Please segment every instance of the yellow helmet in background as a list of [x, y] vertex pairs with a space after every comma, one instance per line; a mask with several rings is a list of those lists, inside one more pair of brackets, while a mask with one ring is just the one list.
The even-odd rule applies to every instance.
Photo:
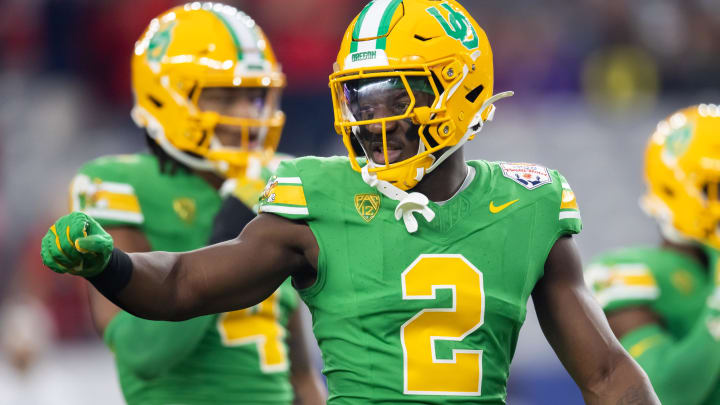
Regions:
[[669, 239], [678, 242], [692, 240], [720, 249], [720, 156], [720, 107], [712, 104], [702, 104], [680, 110], [659, 123], [648, 144], [645, 161], [645, 178], [647, 185], [647, 193], [641, 200], [641, 205], [645, 212], [658, 220], [664, 235]]
[[[264, 33], [250, 17], [233, 7], [217, 3], [192, 2], [169, 10], [151, 21], [148, 27], [135, 45], [132, 61], [132, 85], [135, 101], [132, 116], [137, 125], [146, 129], [149, 136], [173, 158], [194, 169], [216, 171], [228, 177], [244, 176], [247, 171], [258, 171], [260, 166], [271, 157], [278, 145], [285, 118], [279, 107], [280, 92], [285, 87], [285, 78]], [[205, 89], [214, 87], [233, 88], [258, 88], [267, 89], [260, 117], [242, 117], [222, 115], [216, 111], [202, 110], [198, 107], [198, 100]], [[236, 127], [242, 132], [240, 146], [224, 146], [215, 135], [217, 125]], [[251, 133], [258, 138], [254, 149], [249, 148]]]
[[[375, 0], [367, 5], [349, 26], [344, 36], [333, 73], [330, 77], [336, 128], [349, 152], [351, 165], [357, 171], [361, 170], [352, 136], [356, 136], [363, 125], [382, 124], [384, 164], [378, 164], [368, 157], [369, 172], [403, 190], [411, 189], [428, 173], [479, 131], [484, 121], [492, 117], [493, 75], [492, 51], [485, 33], [467, 11], [454, 0]], [[385, 81], [385, 85], [406, 91], [410, 101], [382, 117], [367, 118], [356, 110], [353, 99], [358, 87], [365, 85], [377, 85], [379, 81]], [[415, 156], [398, 162], [388, 163], [386, 126], [388, 122], [409, 119], [418, 129], [420, 148]], [[427, 105], [417, 105], [416, 98], [421, 91], [429, 95], [433, 101]], [[442, 156], [436, 152], [449, 148]]]

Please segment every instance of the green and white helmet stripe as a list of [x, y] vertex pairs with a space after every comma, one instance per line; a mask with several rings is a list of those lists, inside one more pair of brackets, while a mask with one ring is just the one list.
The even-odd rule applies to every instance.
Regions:
[[[397, 9], [401, 4], [403, 0], [374, 0], [365, 7], [357, 19], [353, 32], [353, 40], [351, 44], [350, 53], [345, 62], [345, 68], [350, 68], [387, 65], [388, 63], [385, 51], [386, 45], [386, 35], [388, 34], [393, 17]], [[364, 38], [372, 38], [372, 39], [357, 41]]]
[[237, 57], [238, 61], [237, 68], [243, 72], [248, 72], [265, 70], [269, 67], [261, 49], [263, 44], [261, 44], [262, 39], [257, 30], [257, 26], [254, 20], [249, 16], [233, 7], [221, 5], [216, 3], [208, 11], [212, 12], [225, 26], [230, 34], [237, 50]]

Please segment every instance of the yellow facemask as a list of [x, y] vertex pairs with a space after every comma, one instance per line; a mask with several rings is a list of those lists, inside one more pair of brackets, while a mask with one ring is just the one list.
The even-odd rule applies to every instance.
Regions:
[[[492, 52], [485, 33], [468, 13], [456, 1], [410, 0], [378, 0], [368, 4], [349, 26], [344, 36], [334, 72], [330, 77], [336, 128], [348, 150], [353, 169], [361, 171], [356, 138], [365, 129], [374, 127], [382, 140], [382, 151], [374, 151], [382, 159], [373, 159], [371, 151], [364, 151], [368, 158], [368, 172], [402, 190], [412, 189], [419, 181], [479, 131], [484, 121], [492, 117], [494, 108], [492, 102], [508, 94], [493, 96], [493, 75]], [[388, 127], [401, 120], [411, 125], [419, 139], [419, 150], [415, 156], [394, 162], [388, 147]], [[389, 103], [371, 113], [364, 112], [363, 95], [372, 93], [376, 96], [383, 93], [402, 96], [402, 102], [396, 105]]]

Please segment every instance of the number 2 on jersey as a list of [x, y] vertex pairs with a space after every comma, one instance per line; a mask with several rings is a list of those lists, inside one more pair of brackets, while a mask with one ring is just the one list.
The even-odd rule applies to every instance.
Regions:
[[435, 345], [437, 341], [460, 341], [483, 325], [485, 304], [482, 273], [461, 255], [438, 255], [422, 254], [402, 274], [402, 288], [403, 300], [429, 300], [436, 299], [436, 290], [449, 288], [452, 292], [453, 308], [430, 308], [422, 310], [401, 326], [401, 342], [403, 350], [404, 380], [404, 393], [419, 395], [458, 395], [479, 396], [481, 392], [482, 366], [482, 350], [458, 349], [452, 350], [452, 357], [448, 359], [437, 359]]
[[261, 370], [266, 373], [277, 372], [287, 370], [288, 366], [287, 354], [283, 342], [285, 335], [284, 329], [280, 326], [278, 318], [279, 296], [279, 291], [275, 291], [271, 296], [256, 306], [240, 310], [220, 314], [218, 320], [218, 330], [225, 346], [236, 346], [254, 344], [258, 350]]

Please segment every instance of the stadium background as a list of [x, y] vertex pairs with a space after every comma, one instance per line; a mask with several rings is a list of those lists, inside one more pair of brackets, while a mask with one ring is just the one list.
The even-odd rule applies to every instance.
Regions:
[[[606, 249], [636, 243], [653, 243], [658, 239], [653, 222], [643, 216], [636, 203], [642, 192], [642, 156], [646, 139], [659, 119], [680, 107], [699, 102], [720, 102], [720, 2], [713, 0], [581, 0], [576, 2], [519, 0], [511, 1], [460, 0], [486, 30], [495, 54], [495, 91], [514, 90], [517, 96], [499, 102], [496, 117], [466, 149], [467, 158], [535, 162], [561, 170], [577, 192], [585, 229], [577, 239], [584, 261]], [[121, 404], [111, 358], [90, 327], [80, 280], [57, 276], [41, 268], [38, 242], [53, 219], [67, 210], [67, 185], [76, 169], [87, 160], [105, 154], [132, 153], [144, 148], [143, 137], [130, 121], [129, 58], [134, 42], [152, 17], [180, 2], [165, 0], [0, 0], [0, 307], [11, 305], [17, 292], [24, 289], [41, 298], [51, 317], [42, 323], [54, 336], [32, 366], [22, 373], [10, 366], [7, 350], [0, 349], [0, 405]], [[342, 35], [348, 23], [364, 4], [364, 0], [227, 0], [254, 17], [268, 35], [289, 79], [282, 106], [289, 118], [279, 150], [293, 154], [346, 154], [332, 127], [332, 110], [327, 80]], [[533, 311], [529, 312], [515, 357], [509, 389], [509, 404], [581, 404], [579, 393], [543, 338]], [[24, 332], [22, 322], [0, 331], [6, 341], [38, 340], [37, 325]]]

